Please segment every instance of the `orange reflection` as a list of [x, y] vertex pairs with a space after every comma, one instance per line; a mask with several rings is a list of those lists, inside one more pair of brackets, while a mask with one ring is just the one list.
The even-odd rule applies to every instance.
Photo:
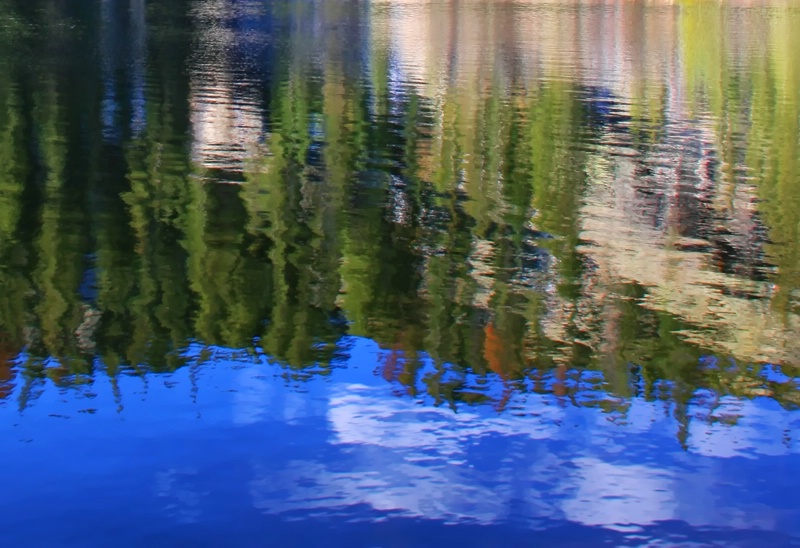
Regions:
[[19, 352], [4, 334], [0, 334], [0, 399], [7, 399], [11, 394], [13, 386], [11, 381], [13, 380], [13, 372], [12, 368], [13, 360]]
[[495, 405], [495, 408], [498, 412], [504, 410], [510, 399], [513, 393], [513, 387], [509, 381], [509, 367], [506, 349], [501, 335], [492, 322], [488, 322], [484, 330], [485, 337], [484, 342], [484, 356], [491, 370], [501, 378], [503, 383], [503, 393], [501, 397]]
[[415, 351], [411, 350], [407, 350], [407, 348], [413, 348], [413, 344], [406, 344], [403, 340], [406, 334], [401, 332], [397, 334], [398, 341], [392, 345], [380, 368], [380, 374], [387, 382], [392, 383], [396, 382], [402, 386], [407, 394], [413, 396], [416, 394], [415, 386], [416, 372], [418, 364], [418, 357]]

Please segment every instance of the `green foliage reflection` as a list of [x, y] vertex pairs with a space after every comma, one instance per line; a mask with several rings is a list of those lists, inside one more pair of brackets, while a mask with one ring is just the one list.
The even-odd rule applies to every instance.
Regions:
[[[664, 96], [674, 83], [644, 74], [628, 96], [607, 100], [608, 91], [552, 66], [539, 76], [514, 52], [469, 64], [418, 68], [436, 76], [421, 86], [394, 59], [401, 46], [367, 28], [392, 29], [386, 10], [332, 3], [319, 12], [325, 31], [316, 36], [304, 13], [275, 3], [270, 43], [280, 53], [234, 77], [236, 47], [217, 49], [184, 1], [150, 4], [143, 20], [130, 20], [116, 30], [147, 37], [145, 73], [134, 64], [115, 66], [113, 47], [59, 68], [60, 55], [9, 24], [1, 35], [26, 53], [5, 62], [0, 77], [0, 358], [23, 357], [22, 375], [30, 385], [48, 376], [67, 385], [88, 381], [99, 364], [113, 376], [123, 370], [171, 371], [185, 364], [188, 341], [264, 353], [296, 374], [329, 371], [345, 335], [368, 337], [385, 349], [375, 371], [404, 392], [454, 406], [490, 401], [501, 410], [518, 391], [548, 391], [575, 402], [583, 371], [600, 371], [611, 396], [590, 404], [624, 413], [628, 397], [669, 398], [684, 410], [698, 386], [743, 396], [771, 395], [785, 405], [798, 405], [797, 391], [761, 378], [762, 362], [773, 361], [796, 373], [797, 349], [793, 340], [800, 276], [800, 129], [800, 50], [791, 45], [795, 19], [770, 19], [765, 29], [768, 49], [738, 58], [725, 30], [731, 15], [719, 5], [685, 3], [677, 12], [686, 113], [670, 113]], [[249, 116], [235, 95], [248, 86], [259, 90], [248, 96], [260, 134], [247, 147], [235, 185], [219, 184], [221, 168], [207, 160], [231, 120]], [[80, 11], [69, 15], [79, 30], [58, 32], [54, 38], [67, 52], [87, 53], [103, 22]], [[702, 175], [684, 177], [678, 166], [673, 201], [662, 207], [664, 177], [651, 175], [672, 161]], [[3, 1], [9, 22], [29, 18], [33, 28], [58, 28], [48, 10], [29, 13]], [[692, 124], [695, 147], [674, 144], [674, 124], [705, 117], [713, 122]], [[781, 342], [772, 346], [743, 335], [757, 316], [762, 335]], [[712, 322], [703, 307], [711, 295], [725, 306]], [[642, 196], [616, 209], [633, 186]], [[742, 245], [742, 222], [758, 229]], [[298, 38], [294, 28], [306, 29], [316, 49]], [[487, 395], [486, 382], [500, 387], [501, 396]], [[70, 83], [76, 73], [87, 77], [78, 87]], [[678, 147], [678, 158], [657, 156]], [[729, 360], [730, 368], [702, 366]]]

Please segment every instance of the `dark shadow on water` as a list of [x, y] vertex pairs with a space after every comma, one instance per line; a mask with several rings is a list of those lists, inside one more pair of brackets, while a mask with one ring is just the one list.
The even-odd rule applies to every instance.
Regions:
[[663, 546], [677, 547], [794, 548], [800, 546], [800, 539], [769, 531], [693, 527], [681, 521], [665, 521], [646, 526], [620, 526], [616, 530], [567, 522], [541, 522], [528, 527], [507, 523], [480, 525], [465, 523], [445, 523], [431, 520], [403, 518], [390, 514], [378, 514], [368, 508], [350, 507], [342, 509], [332, 509], [328, 515], [297, 515], [267, 516], [245, 512], [234, 521], [224, 522], [212, 521], [187, 525], [173, 525], [149, 535], [127, 534], [124, 530], [97, 523], [92, 537], [71, 537], [68, 526], [61, 534], [48, 534], [45, 538], [35, 534], [7, 538], [31, 546], [96, 547], [112, 545], [121, 547], [134, 546], [170, 547], [179, 546], [205, 547], [234, 546], [248, 548], [272, 546], [332, 548], [369, 547], [394, 548], [410, 548], [460, 546], [564, 547], [569, 548]]

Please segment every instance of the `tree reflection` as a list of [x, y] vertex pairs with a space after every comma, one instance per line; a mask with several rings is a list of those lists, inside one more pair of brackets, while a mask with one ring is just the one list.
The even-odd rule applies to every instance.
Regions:
[[[225, 23], [232, 42], [192, 62], [192, 41], [212, 40], [200, 8], [176, 0], [133, 11], [129, 22], [70, 14], [85, 33], [57, 36], [66, 50], [85, 53], [110, 20], [146, 47], [147, 64], [114, 65], [115, 52], [102, 50], [103, 71], [89, 55], [67, 68], [55, 68], [62, 54], [8, 26], [1, 39], [19, 44], [25, 55], [4, 61], [0, 87], [0, 398], [14, 377], [8, 360], [23, 358], [18, 371], [29, 388], [46, 375], [67, 386], [86, 381], [100, 364], [112, 377], [124, 370], [168, 372], [185, 364], [188, 341], [265, 353], [287, 369], [328, 372], [344, 334], [370, 338], [387, 350], [375, 370], [401, 392], [452, 406], [490, 401], [501, 411], [516, 392], [549, 392], [566, 402], [624, 413], [631, 397], [672, 400], [685, 429], [687, 407], [699, 387], [744, 397], [768, 395], [790, 407], [800, 403], [792, 384], [764, 380], [762, 363], [774, 361], [796, 374], [796, 296], [800, 270], [798, 180], [800, 56], [791, 43], [790, 23], [770, 19], [768, 55], [754, 49], [743, 66], [720, 37], [718, 49], [706, 47], [705, 29], [725, 28], [730, 14], [721, 6], [686, 7], [679, 12], [688, 112], [670, 112], [665, 97], [677, 84], [644, 74], [624, 98], [590, 84], [556, 64], [535, 70], [525, 64], [524, 44], [496, 34], [515, 23], [498, 14], [479, 45], [459, 36], [481, 13], [450, 13], [450, 32], [430, 44], [430, 66], [402, 66], [407, 30], [388, 8], [333, 2], [307, 12], [275, 2], [258, 21], [270, 20], [270, 46], [286, 55], [257, 55], [235, 29], [251, 23], [246, 14]], [[266, 127], [263, 136], [215, 163], [207, 157], [227, 153], [214, 132], [229, 131], [239, 115], [248, 117], [247, 128]], [[246, 112], [202, 95], [192, 75], [203, 71], [204, 87], [237, 98], [235, 70], [253, 103]], [[582, 399], [587, 372], [601, 372], [609, 398]], [[50, 11], [27, 14], [4, 2], [10, 20], [31, 17], [31, 25], [51, 26]], [[673, 127], [703, 116], [714, 120], [686, 137]], [[478, 52], [470, 63], [434, 54], [437, 48]], [[219, 184], [220, 167], [240, 171], [241, 185]], [[741, 339], [747, 329], [778, 341], [776, 345]], [[713, 319], [697, 302], [723, 302]], [[87, 77], [76, 89], [66, 83], [71, 71]], [[413, 80], [416, 74], [431, 75], [426, 86]], [[97, 39], [100, 48], [113, 48], [114, 41]]]

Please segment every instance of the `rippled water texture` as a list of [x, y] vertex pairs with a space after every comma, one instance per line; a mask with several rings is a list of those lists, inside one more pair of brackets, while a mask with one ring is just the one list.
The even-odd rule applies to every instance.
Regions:
[[37, 547], [180, 546], [800, 546], [800, 4], [793, 1], [321, 0], [0, 0], [0, 470], [0, 545]]

